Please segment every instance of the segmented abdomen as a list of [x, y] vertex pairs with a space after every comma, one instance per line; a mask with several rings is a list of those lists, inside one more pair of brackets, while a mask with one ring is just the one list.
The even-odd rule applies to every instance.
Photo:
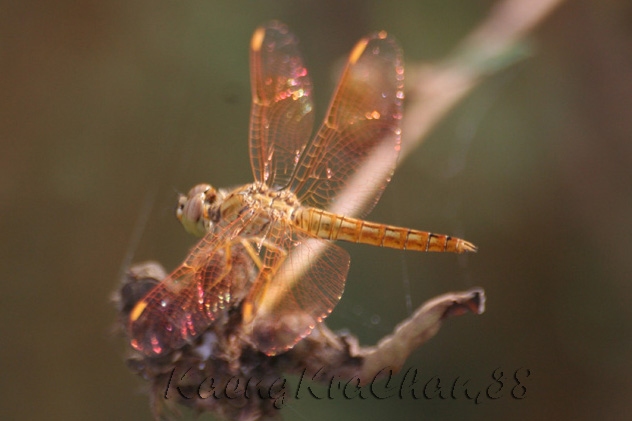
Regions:
[[446, 235], [438, 234], [376, 223], [339, 215], [315, 208], [302, 208], [294, 214], [294, 223], [302, 229], [320, 238], [332, 240], [340, 240], [391, 248], [432, 252], [454, 252], [459, 253], [476, 251], [476, 246], [464, 240]]

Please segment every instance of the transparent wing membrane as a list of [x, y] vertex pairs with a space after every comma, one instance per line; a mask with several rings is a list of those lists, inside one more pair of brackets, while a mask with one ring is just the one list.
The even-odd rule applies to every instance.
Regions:
[[[403, 94], [403, 67], [401, 50], [395, 41], [384, 32], [379, 32], [360, 41], [353, 50], [334, 96], [323, 124], [313, 140], [308, 145], [299, 163], [289, 188], [296, 193], [302, 204], [349, 215], [363, 216], [372, 209], [389, 181], [396, 164], [400, 143], [400, 123], [402, 116]], [[349, 187], [356, 191], [377, 187], [368, 201], [351, 201], [337, 204], [336, 199], [343, 190]], [[383, 166], [388, 171], [376, 171]], [[361, 169], [368, 170], [360, 173]]]
[[255, 180], [266, 183], [271, 187], [284, 187], [289, 181], [303, 148], [313, 129], [313, 109], [311, 95], [311, 82], [299, 52], [297, 39], [284, 25], [277, 22], [273, 22], [256, 30], [251, 43], [251, 86], [253, 98], [250, 125], [250, 151], [251, 163]]

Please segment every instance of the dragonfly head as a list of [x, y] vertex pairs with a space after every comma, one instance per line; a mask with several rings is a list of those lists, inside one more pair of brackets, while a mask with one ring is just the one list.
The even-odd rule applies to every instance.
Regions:
[[193, 187], [186, 195], [182, 194], [179, 197], [178, 204], [176, 210], [176, 217], [180, 220], [186, 231], [194, 235], [201, 237], [213, 228], [213, 208], [218, 199], [218, 191], [209, 184], [200, 184]]

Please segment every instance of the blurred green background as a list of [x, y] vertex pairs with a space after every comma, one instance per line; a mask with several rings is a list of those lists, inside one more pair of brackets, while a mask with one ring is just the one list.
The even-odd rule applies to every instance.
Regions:
[[[125, 342], [111, 333], [116, 313], [109, 299], [126, 264], [154, 258], [173, 269], [194, 243], [173, 217], [175, 193], [203, 181], [227, 187], [251, 181], [247, 149], [249, 106], [248, 43], [255, 26], [274, 17], [287, 23], [300, 38], [302, 51], [314, 82], [318, 118], [322, 117], [335, 83], [334, 69], [360, 37], [375, 29], [386, 29], [400, 39], [408, 65], [444, 58], [487, 14], [496, 1], [430, 0], [388, 1], [83, 1], [2, 1], [0, 7], [0, 230], [2, 234], [0, 314], [0, 415], [2, 419], [151, 420], [143, 384], [123, 363]], [[467, 399], [303, 400], [290, 402], [281, 412], [286, 420], [351, 419], [535, 419], [625, 419], [632, 411], [632, 285], [632, 49], [632, 4], [628, 1], [577, 0], [561, 6], [530, 38], [535, 55], [489, 78], [450, 114], [401, 166], [370, 219], [462, 236], [480, 246], [477, 256], [429, 255], [354, 246], [346, 294], [328, 320], [329, 327], [350, 329], [366, 346], [374, 343], [424, 301], [440, 293], [482, 285], [488, 294], [487, 313], [450, 320], [434, 339], [416, 351], [408, 361], [426, 379], [438, 374], [448, 385], [457, 375], [484, 390], [495, 368], [503, 368], [509, 385], [514, 369], [530, 368], [525, 399], [512, 399], [508, 385], [502, 398], [475, 404]]]

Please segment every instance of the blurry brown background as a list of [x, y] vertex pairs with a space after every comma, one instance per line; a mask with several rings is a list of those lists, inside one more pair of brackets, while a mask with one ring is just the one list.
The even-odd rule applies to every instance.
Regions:
[[[235, 1], [0, 2], [0, 229], [2, 236], [0, 303], [0, 414], [2, 419], [150, 420], [143, 382], [128, 371], [123, 362], [124, 342], [110, 333], [116, 314], [109, 300], [125, 264], [152, 258], [174, 268], [194, 243], [173, 217], [175, 193], [204, 180], [224, 187], [251, 181], [246, 146], [249, 108], [248, 41], [255, 26], [271, 18], [283, 20], [297, 33], [314, 82], [317, 108], [321, 117], [332, 92], [334, 67], [360, 37], [375, 29], [387, 29], [401, 41], [408, 64], [441, 59], [487, 15], [494, 1]], [[351, 330], [367, 345], [377, 341], [422, 302], [440, 293], [482, 285], [488, 294], [487, 313], [450, 320], [434, 339], [414, 353], [408, 364], [419, 369], [422, 381], [438, 374], [448, 386], [457, 375], [483, 390], [492, 382], [490, 373], [501, 366], [510, 385], [513, 370], [529, 367], [526, 399], [514, 400], [507, 385], [503, 398], [476, 405], [467, 399], [293, 400], [282, 412], [287, 420], [349, 419], [493, 419], [497, 418], [622, 419], [632, 412], [632, 283], [632, 6], [630, 1], [568, 1], [537, 28], [528, 41], [534, 56], [490, 77], [450, 114], [402, 165], [370, 219], [464, 236], [479, 246], [479, 253], [464, 259], [451, 255], [427, 255], [351, 246], [352, 267], [346, 292], [327, 324]]]

